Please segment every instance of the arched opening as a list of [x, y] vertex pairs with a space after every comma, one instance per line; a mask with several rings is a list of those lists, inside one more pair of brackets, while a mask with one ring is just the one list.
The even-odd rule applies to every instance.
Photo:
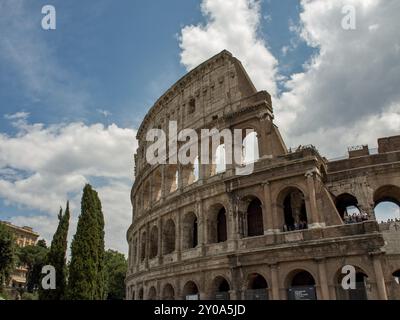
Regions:
[[156, 202], [160, 200], [161, 199], [162, 191], [162, 176], [161, 171], [162, 170], [158, 169], [154, 172], [153, 176], [152, 183], [153, 190], [152, 191], [153, 201]]
[[242, 154], [243, 159], [243, 163], [246, 164], [256, 162], [259, 158], [259, 145], [258, 136], [256, 132], [252, 132], [248, 134], [247, 134], [243, 141], [243, 156]]
[[148, 298], [147, 300], [155, 300], [157, 299], [157, 295], [156, 290], [154, 286], [153, 286], [149, 289]]
[[263, 221], [263, 214], [262, 209], [261, 202], [258, 198], [254, 198], [249, 204], [247, 210], [247, 235], [248, 237], [259, 236], [264, 234]]
[[188, 107], [188, 113], [189, 115], [194, 113], [196, 109], [196, 102], [194, 98], [192, 98], [189, 100]]
[[183, 289], [183, 295], [186, 301], [187, 300], [199, 300], [199, 291], [197, 285], [192, 281], [190, 281], [186, 283]]
[[175, 224], [173, 220], [169, 219], [166, 223], [164, 227], [164, 233], [163, 231], [164, 236], [163, 245], [163, 254], [169, 254], [175, 251], [175, 238], [176, 234], [175, 229]]
[[193, 182], [197, 182], [199, 180], [200, 172], [200, 167], [199, 158], [198, 156], [194, 159], [193, 166]]
[[166, 284], [163, 289], [163, 300], [174, 300], [175, 298], [175, 294], [173, 286], [170, 284]]
[[[400, 269], [394, 272], [393, 273], [392, 275], [396, 284], [400, 287]], [[399, 289], [400, 291], [400, 288]]]
[[227, 239], [227, 225], [226, 212], [225, 207], [220, 204], [216, 204], [210, 207], [210, 214], [208, 224], [209, 231], [208, 236], [209, 243], [216, 243], [225, 242]]
[[379, 188], [375, 191], [374, 196], [374, 208], [376, 220], [379, 222], [400, 222], [400, 188], [396, 186], [391, 185], [387, 185]]
[[287, 189], [282, 193], [283, 197], [282, 206], [283, 206], [284, 222], [283, 231], [292, 231], [306, 229], [308, 228], [308, 221], [305, 200], [304, 194], [298, 188], [292, 187]]
[[349, 285], [351, 278], [343, 279], [348, 273], [344, 274], [339, 270], [336, 278], [337, 278], [336, 292], [337, 300], [368, 300], [367, 289], [367, 282], [368, 278], [367, 274], [360, 269], [356, 267], [355, 284], [355, 288], [349, 287], [344, 288], [342, 282], [344, 279], [345, 285]]
[[216, 156], [215, 163], [215, 173], [218, 174], [226, 171], [226, 159], [225, 148], [225, 144], [222, 144], [218, 146], [215, 152]]
[[359, 207], [358, 201], [356, 197], [348, 193], [344, 193], [336, 197], [335, 204], [340, 216], [345, 223], [354, 223], [361, 222], [366, 220], [366, 215], [362, 213]]
[[145, 231], [142, 235], [141, 244], [141, 261], [143, 262], [145, 260], [146, 256], [146, 250], [147, 236]]
[[220, 276], [218, 276], [218, 277], [214, 279], [213, 285], [215, 294], [215, 299], [218, 300], [230, 300], [230, 296], [229, 292], [230, 290], [230, 286], [228, 282], [224, 277]]
[[292, 273], [289, 277], [288, 300], [317, 300], [315, 286], [315, 281], [313, 277], [309, 272], [303, 270], [299, 270]]
[[153, 226], [150, 233], [150, 252], [149, 256], [151, 259], [157, 256], [158, 252], [158, 228], [155, 226]]
[[139, 291], [138, 300], [143, 300], [144, 298], [144, 291], [142, 287]]
[[224, 242], [227, 240], [227, 229], [226, 216], [226, 212], [225, 208], [221, 208], [218, 213], [217, 220], [217, 243]]
[[198, 227], [197, 216], [192, 212], [191, 212], [187, 214], [183, 220], [183, 237], [182, 248], [185, 249], [189, 249], [197, 247], [198, 243]]
[[268, 300], [268, 286], [267, 282], [264, 277], [257, 273], [254, 273], [249, 276], [247, 288], [245, 292], [245, 300]]

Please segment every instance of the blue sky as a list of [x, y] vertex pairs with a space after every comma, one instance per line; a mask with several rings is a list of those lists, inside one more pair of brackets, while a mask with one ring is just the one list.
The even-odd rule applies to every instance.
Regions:
[[[219, 46], [195, 40], [197, 48], [206, 48], [197, 57], [184, 35], [192, 36], [190, 27], [205, 33], [216, 26], [234, 39], [236, 29], [221, 20], [220, 0], [119, 1], [103, 0], [92, 1], [64, 0], [4, 0], [0, 5], [0, 133], [9, 153], [0, 157], [0, 188], [0, 218], [33, 225], [48, 239], [51, 234], [59, 205], [70, 199], [75, 203], [75, 223], [79, 208], [79, 190], [84, 182], [92, 182], [110, 202], [107, 208], [114, 208], [112, 199], [124, 196], [133, 180], [132, 156], [136, 143], [134, 139], [135, 130], [154, 101], [192, 66], [217, 52]], [[323, 10], [301, 1], [285, 0], [265, 0], [257, 3], [261, 7], [253, 8], [254, 1], [236, 0], [231, 3], [245, 4], [237, 13], [250, 14], [258, 21], [255, 29], [251, 27], [251, 21], [238, 19], [254, 34], [241, 46], [228, 40], [218, 41], [247, 65], [257, 85], [273, 94], [278, 123], [289, 145], [312, 143], [330, 155], [343, 155], [348, 144], [374, 143], [377, 137], [397, 133], [399, 121], [398, 75], [385, 76], [399, 62], [391, 47], [400, 38], [392, 29], [398, 18], [386, 15], [397, 2], [389, 1], [373, 14], [367, 10], [360, 10], [360, 27], [350, 35], [340, 31], [340, 6], [335, 2]], [[385, 58], [383, 62], [365, 67], [373, 83], [380, 83], [381, 87], [363, 89], [364, 71], [355, 74], [345, 73], [359, 61], [370, 61], [377, 54], [357, 45], [377, 41], [375, 37], [380, 39], [380, 55]], [[118, 237], [109, 240], [109, 247], [125, 250], [124, 235], [130, 222], [129, 192], [123, 206], [117, 209], [125, 212], [109, 231], [118, 230]], [[50, 3], [56, 8], [57, 30], [44, 32], [41, 27], [41, 8]], [[90, 139], [99, 154], [111, 153], [89, 169], [84, 166], [89, 160], [78, 156], [91, 148]], [[342, 114], [343, 109], [358, 115], [356, 120], [348, 116], [335, 123], [333, 115]], [[375, 99], [378, 90], [385, 90], [388, 99], [377, 106]], [[360, 130], [368, 122], [382, 123], [379, 130]], [[115, 154], [123, 154], [126, 168], [117, 168]], [[362, 101], [356, 103], [350, 92], [360, 93], [369, 92]], [[260, 80], [259, 69], [275, 84], [268, 87], [264, 85], [272, 82]], [[52, 189], [61, 175], [57, 190], [47, 195], [43, 192]], [[249, 52], [260, 49], [260, 57], [250, 57]], [[332, 57], [336, 57], [343, 65], [332, 65]], [[82, 151], [67, 155], [74, 146]], [[180, 56], [186, 51], [190, 56], [188, 61]], [[385, 33], [375, 36], [372, 32], [377, 29]], [[357, 0], [350, 0], [357, 6], [364, 6]], [[52, 166], [55, 161], [60, 161], [59, 169]], [[379, 0], [373, 0], [371, 6], [378, 5]], [[31, 148], [30, 142], [42, 148]], [[350, 45], [343, 47], [343, 40]]]

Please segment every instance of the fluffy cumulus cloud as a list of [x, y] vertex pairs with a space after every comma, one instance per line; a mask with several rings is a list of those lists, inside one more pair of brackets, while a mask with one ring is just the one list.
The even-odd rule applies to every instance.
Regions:
[[[399, 134], [400, 124], [400, 63], [400, 36], [398, 32], [400, 25], [397, 12], [400, 8], [399, 2], [395, 0], [312, 0], [302, 0], [301, 24], [297, 28], [300, 37], [309, 45], [319, 49], [318, 54], [310, 59], [302, 73], [292, 75], [286, 83], [286, 90], [276, 103], [277, 119], [287, 136], [293, 144], [313, 143], [328, 155], [343, 154], [347, 145], [365, 144], [376, 145], [376, 139], [382, 136]], [[355, 10], [355, 29], [346, 30], [342, 25], [342, 20], [347, 16], [349, 5]]]
[[19, 206], [23, 208], [32, 209], [42, 213], [38, 215], [18, 216], [11, 218], [13, 222], [19, 225], [30, 225], [49, 241], [57, 225], [56, 215], [60, 205], [64, 205], [67, 199], [71, 200], [73, 214], [71, 236], [80, 211], [80, 201], [81, 191], [85, 183], [90, 182], [96, 187], [103, 204], [106, 223], [106, 243], [108, 247], [126, 251], [125, 233], [131, 219], [131, 207], [129, 197], [133, 174], [133, 165], [132, 156], [136, 147], [135, 130], [118, 128], [115, 124], [105, 127], [101, 124], [95, 124], [88, 126], [82, 123], [74, 123], [45, 126], [41, 124], [31, 124], [27, 122], [27, 115], [23, 113], [18, 113], [14, 115], [7, 115], [7, 119], [12, 119], [13, 123], [17, 130], [16, 134], [12, 136], [0, 133], [0, 197], [4, 199], [6, 203]]
[[266, 44], [258, 32], [261, 19], [260, 8], [260, 2], [253, 0], [237, 0], [233, 1], [219, 0], [203, 0], [201, 6], [202, 13], [206, 19], [206, 23], [204, 24], [185, 26], [181, 31], [180, 39], [181, 55], [181, 61], [189, 71], [207, 59], [225, 49], [241, 60], [249, 73], [256, 87], [260, 89], [268, 88], [268, 91], [272, 94], [276, 93], [277, 61], [267, 48]]
[[[361, 144], [376, 145], [377, 137], [399, 134], [400, 122], [400, 53], [400, 22], [398, 15], [400, 3], [396, 0], [302, 0], [301, 5], [300, 23], [296, 26], [288, 20], [288, 28], [297, 34], [297, 41], [304, 41], [311, 47], [318, 48], [317, 53], [304, 64], [303, 72], [292, 75], [284, 81], [284, 89], [275, 95], [274, 103], [277, 122], [288, 144], [294, 146], [312, 143], [318, 147], [320, 151], [329, 157], [345, 154], [347, 146]], [[277, 91], [275, 81], [282, 79], [277, 73], [277, 61], [268, 50], [268, 46], [259, 36], [257, 31], [260, 21], [260, 2], [245, 0], [224, 1], [220, 0], [203, 0], [201, 8], [206, 20], [206, 25], [189, 26], [183, 27], [180, 41], [182, 63], [189, 69], [223, 48], [230, 50], [242, 61], [258, 88], [266, 89], [273, 94]], [[355, 8], [356, 30], [347, 30], [342, 27], [342, 22], [350, 7]]]

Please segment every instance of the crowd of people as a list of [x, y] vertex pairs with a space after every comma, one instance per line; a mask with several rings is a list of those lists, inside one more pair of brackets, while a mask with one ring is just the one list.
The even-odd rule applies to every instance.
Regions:
[[368, 215], [368, 214], [364, 212], [359, 212], [361, 213], [357, 213], [349, 214], [345, 213], [344, 218], [344, 223], [347, 224], [358, 223], [363, 222], [369, 220]]
[[294, 231], [299, 230], [303, 230], [308, 228], [308, 226], [307, 221], [306, 221], [303, 220], [298, 223], [296, 223], [296, 222], [290, 225], [284, 224], [283, 227], [283, 232]]
[[382, 224], [387, 223], [391, 224], [389, 223], [400, 222], [400, 219], [396, 218], [394, 219], [389, 219], [386, 221], [382, 221], [381, 219], [380, 223]]

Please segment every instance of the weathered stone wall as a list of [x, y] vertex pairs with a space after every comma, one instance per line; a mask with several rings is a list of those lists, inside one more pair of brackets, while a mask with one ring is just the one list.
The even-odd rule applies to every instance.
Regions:
[[[339, 284], [340, 271], [344, 265], [353, 264], [365, 277], [365, 296], [370, 299], [393, 299], [398, 297], [392, 274], [400, 268], [399, 260], [384, 242], [388, 235], [383, 236], [374, 220], [374, 206], [387, 198], [400, 200], [400, 151], [370, 155], [362, 155], [339, 161], [327, 162], [312, 145], [288, 151], [273, 120], [273, 113], [270, 96], [266, 91], [257, 92], [239, 61], [224, 51], [201, 65], [182, 78], [157, 101], [144, 120], [138, 132], [139, 148], [135, 158], [136, 177], [131, 196], [133, 208], [133, 222], [127, 233], [129, 248], [129, 268], [126, 281], [128, 299], [182, 299], [191, 294], [199, 294], [200, 299], [213, 299], [222, 293], [232, 299], [256, 298], [288, 299], [288, 289], [302, 282], [312, 283], [317, 299], [343, 299]], [[217, 173], [212, 165], [200, 164], [198, 181], [193, 176], [193, 166], [174, 164], [151, 166], [145, 162], [146, 132], [152, 128], [161, 128], [167, 131], [169, 120], [177, 120], [179, 129], [190, 128], [197, 130], [205, 128], [230, 129], [252, 129], [257, 133], [260, 158], [255, 163], [252, 175], [236, 176], [235, 163], [227, 166], [225, 171]], [[356, 199], [357, 207], [368, 215], [368, 221], [346, 225], [338, 203], [343, 194], [349, 194], [343, 199]]]

